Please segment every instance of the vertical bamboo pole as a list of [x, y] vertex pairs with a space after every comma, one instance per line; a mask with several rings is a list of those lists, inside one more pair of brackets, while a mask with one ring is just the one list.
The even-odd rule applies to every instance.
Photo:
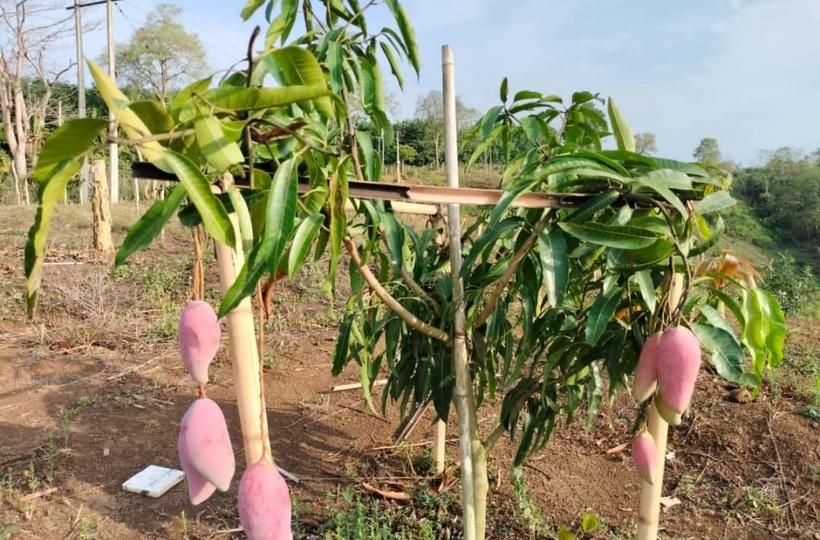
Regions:
[[[245, 454], [246, 465], [251, 465], [264, 458], [272, 462], [272, 458], [264, 397], [260, 390], [259, 361], [251, 302], [249, 296], [226, 316], [230, 351], [232, 360], [236, 396]], [[227, 292], [244, 264], [244, 256], [236, 213], [231, 215], [236, 241], [236, 250], [216, 242], [216, 257], [219, 274], [220, 287], [223, 295]]]
[[661, 417], [653, 400], [649, 407], [648, 418], [648, 430], [655, 440], [657, 452], [656, 457], [656, 481], [654, 485], [650, 484], [643, 479], [640, 501], [640, 519], [638, 529], [638, 540], [653, 540], [657, 539], [659, 523], [660, 499], [662, 491], [668, 428], [667, 422]]
[[[462, 264], [461, 241], [460, 206], [456, 204], [449, 204], [448, 211], [451, 270], [454, 311], [453, 364], [455, 379], [454, 399], [458, 416], [458, 427], [460, 444], [462, 497], [464, 536], [465, 540], [476, 540], [476, 518], [472, 443], [473, 405], [471, 401], [471, 392], [466, 343], [466, 321], [463, 285], [460, 274]], [[450, 47], [446, 45], [442, 47], [442, 61], [445, 143], [445, 164], [448, 187], [459, 188], [459, 179], [454, 72], [454, 59]]]
[[[668, 423], [660, 416], [654, 398], [649, 407], [647, 426], [648, 432], [653, 436], [656, 447], [655, 482], [654, 486], [643, 479], [640, 501], [638, 540], [657, 540], [659, 524], [660, 502], [662, 492], [668, 431]], [[679, 304], [683, 289], [683, 275], [678, 273], [672, 273], [669, 278], [667, 301], [667, 313], [673, 313]]]
[[433, 426], [433, 438], [434, 442], [433, 447], [433, 456], [435, 469], [435, 473], [439, 475], [443, 474], [445, 469], [445, 460], [446, 430], [446, 421], [437, 418]]

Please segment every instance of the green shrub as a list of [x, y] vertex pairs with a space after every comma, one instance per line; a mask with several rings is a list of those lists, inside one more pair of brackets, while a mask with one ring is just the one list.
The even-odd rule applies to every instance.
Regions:
[[792, 255], [787, 253], [781, 253], [764, 271], [764, 280], [763, 287], [775, 294], [785, 312], [795, 312], [804, 311], [817, 301], [818, 285], [816, 278], [809, 265], [799, 266]]

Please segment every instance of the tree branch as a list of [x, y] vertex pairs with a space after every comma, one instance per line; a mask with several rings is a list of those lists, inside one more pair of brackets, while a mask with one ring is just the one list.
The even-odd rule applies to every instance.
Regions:
[[509, 282], [514, 276], [520, 264], [532, 249], [535, 245], [540, 234], [546, 225], [549, 214], [545, 214], [536, 224], [526, 241], [514, 255], [504, 274], [497, 282], [482, 310], [471, 326], [477, 328], [483, 325], [492, 314], [496, 307], [501, 295]]
[[346, 237], [345, 242], [345, 246], [351, 258], [359, 271], [371, 289], [387, 307], [413, 328], [419, 332], [446, 343], [450, 343], [450, 338], [445, 332], [422, 321], [403, 306], [386, 290], [366, 264], [363, 264], [356, 245], [352, 239]]

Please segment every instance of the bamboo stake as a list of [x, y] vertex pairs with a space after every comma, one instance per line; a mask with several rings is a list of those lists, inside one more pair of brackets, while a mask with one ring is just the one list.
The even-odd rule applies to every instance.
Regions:
[[[451, 270], [454, 311], [453, 360], [455, 380], [454, 399], [457, 411], [460, 446], [464, 540], [476, 540], [476, 516], [472, 443], [473, 405], [470, 398], [471, 393], [466, 341], [466, 322], [463, 285], [460, 274], [462, 265], [461, 240], [460, 205], [451, 202], [448, 206]], [[442, 58], [445, 146], [445, 164], [448, 188], [459, 188], [457, 135], [454, 78], [454, 59], [451, 49], [445, 45], [442, 49]]]
[[[668, 423], [659, 415], [654, 398], [649, 407], [647, 428], [656, 445], [656, 481], [654, 485], [643, 479], [640, 501], [638, 540], [656, 540], [658, 535], [660, 502], [662, 491], [668, 430]], [[667, 299], [667, 313], [672, 314], [678, 307], [683, 290], [683, 275], [678, 273], [672, 273], [669, 279]]]
[[[239, 413], [246, 464], [251, 465], [264, 458], [273, 463], [272, 458], [264, 397], [260, 392], [259, 361], [251, 302], [248, 296], [233, 310], [226, 315], [230, 350], [232, 361], [238, 412]], [[235, 214], [230, 215], [236, 238], [236, 250], [216, 242], [216, 256], [219, 273], [220, 288], [223, 295], [227, 292], [244, 264], [244, 256], [237, 218]]]
[[433, 448], [433, 456], [435, 468], [435, 473], [439, 475], [443, 474], [445, 469], [446, 428], [446, 422], [438, 418], [433, 425], [433, 439], [434, 443]]
[[659, 522], [660, 502], [662, 491], [668, 428], [667, 422], [661, 417], [653, 400], [649, 407], [648, 418], [648, 431], [654, 438], [657, 450], [656, 459], [656, 481], [654, 485], [649, 484], [646, 480], [642, 480], [642, 488], [640, 500], [640, 517], [638, 529], [638, 540], [657, 540]]

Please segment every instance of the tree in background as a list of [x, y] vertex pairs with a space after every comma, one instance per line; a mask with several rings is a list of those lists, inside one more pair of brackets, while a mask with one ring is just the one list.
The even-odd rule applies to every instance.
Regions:
[[649, 132], [639, 133], [634, 135], [636, 152], [640, 154], [648, 155], [657, 152], [656, 141], [656, 137], [654, 133]]
[[711, 165], [717, 165], [721, 163], [721, 153], [717, 139], [713, 138], [703, 138], [693, 152], [693, 157], [700, 163]]
[[[431, 91], [417, 99], [415, 117], [425, 122], [426, 138], [433, 143], [434, 164], [437, 169], [441, 164], [440, 156], [441, 142], [444, 132], [443, 109], [443, 100], [441, 91]], [[456, 105], [457, 126], [460, 130], [472, 124], [477, 119], [479, 114], [477, 110], [467, 106], [457, 96]]]
[[[71, 63], [56, 68], [49, 64], [46, 54], [58, 42], [71, 32], [71, 14], [67, 15], [61, 3], [52, 1], [12, 0], [0, 0], [0, 25], [3, 29], [3, 42], [0, 51], [0, 118], [3, 128], [3, 137], [12, 161], [10, 170], [14, 179], [16, 204], [29, 203], [27, 180], [31, 161], [38, 151], [52, 95], [53, 85], [72, 67]], [[33, 81], [37, 82], [41, 91], [32, 93], [26, 91]]]
[[158, 4], [153, 13], [149, 15], [144, 25], [137, 30], [126, 44], [118, 47], [116, 58], [118, 76], [122, 79], [124, 85], [129, 86], [140, 92], [150, 92], [164, 103], [170, 94], [184, 84], [201, 76], [207, 69], [204, 49], [197, 35], [188, 31], [177, 21], [183, 8], [169, 3]]

